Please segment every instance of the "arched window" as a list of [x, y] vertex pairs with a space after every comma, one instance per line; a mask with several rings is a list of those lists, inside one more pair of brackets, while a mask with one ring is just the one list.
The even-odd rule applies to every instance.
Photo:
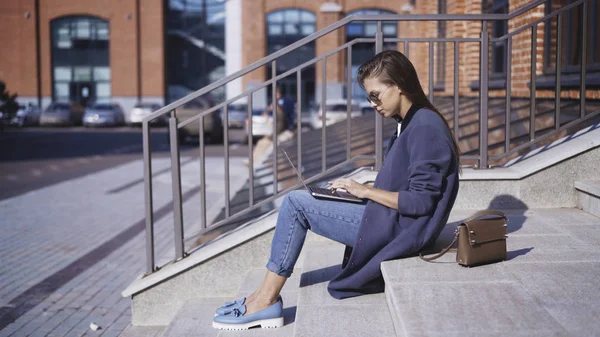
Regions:
[[[285, 9], [271, 12], [266, 15], [267, 27], [267, 54], [271, 54], [315, 32], [316, 30], [316, 18], [315, 14], [309, 11], [298, 9]], [[282, 73], [314, 58], [316, 53], [314, 41], [303, 46], [291, 53], [277, 59], [276, 65], [278, 74]], [[315, 72], [314, 67], [309, 67], [302, 71], [302, 106], [307, 108], [309, 102], [314, 99], [315, 85]], [[297, 92], [297, 85], [295, 76], [290, 76], [278, 81], [278, 85], [281, 89], [283, 95], [295, 97]], [[271, 67], [268, 66], [267, 77], [271, 78]], [[271, 100], [271, 90], [268, 90], [267, 96], [269, 101]]]
[[84, 105], [94, 101], [109, 101], [111, 97], [111, 76], [109, 62], [109, 26], [108, 21], [96, 17], [86, 16], [70, 16], [56, 19], [51, 22], [52, 45], [51, 49], [52, 71], [52, 81], [53, 87], [52, 96], [54, 101], [64, 101], [77, 102]]
[[[357, 70], [360, 65], [375, 55], [375, 45], [372, 43], [359, 43], [352, 46], [352, 82], [353, 98], [362, 100], [366, 100], [366, 94], [359, 86], [357, 80]], [[346, 26], [346, 41], [349, 42], [356, 38], [374, 38], [377, 30], [377, 21], [354, 21]], [[368, 15], [395, 14], [395, 12], [379, 9], [360, 9], [347, 13], [347, 16], [354, 15]], [[384, 37], [397, 37], [397, 22], [382, 22], [382, 30]], [[386, 49], [395, 49], [397, 44], [394, 42], [390, 43], [386, 42], [383, 47]]]

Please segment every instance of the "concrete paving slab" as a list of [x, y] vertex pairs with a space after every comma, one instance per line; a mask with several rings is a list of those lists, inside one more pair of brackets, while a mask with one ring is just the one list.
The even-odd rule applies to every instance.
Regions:
[[301, 307], [302, 312], [302, 316], [298, 318], [294, 336], [299, 337], [316, 337], [329, 336], [327, 337], [373, 336], [390, 337], [395, 335], [389, 311], [385, 303], [375, 305], [306, 305]]
[[[505, 264], [505, 268], [513, 275], [527, 292], [540, 300], [540, 302], [546, 303], [570, 301], [587, 302], [594, 302], [600, 305], [600, 267], [600, 262], [578, 262], [576, 263], [551, 263]], [[585, 311], [580, 313], [585, 316]]]
[[563, 228], [564, 231], [571, 236], [586, 243], [600, 248], [600, 225], [596, 226], [572, 225], [574, 226], [568, 226]]
[[574, 237], [566, 234], [565, 235], [511, 236], [507, 239], [507, 249], [508, 259], [513, 263], [546, 262], [575, 261], [597, 261], [600, 256], [600, 252], [596, 246], [585, 242]]
[[593, 215], [574, 208], [558, 208], [554, 209], [548, 209], [538, 210], [538, 214], [536, 216], [539, 220], [555, 226], [584, 225], [600, 225], [600, 218]]
[[565, 302], [543, 303], [544, 308], [567, 330], [569, 336], [577, 337], [600, 336], [600, 303], [596, 302], [592, 303], [587, 302], [567, 301]]
[[162, 333], [164, 332], [165, 328], [164, 326], [137, 326], [129, 325], [118, 337], [161, 337]]
[[567, 336], [567, 331], [530, 295], [517, 282], [478, 283], [458, 282], [419, 283], [418, 284], [396, 283], [388, 284], [395, 310], [403, 324], [403, 336], [440, 336], [444, 335], [477, 336]]
[[199, 300], [192, 300], [185, 303], [167, 327], [162, 337], [216, 337], [220, 331], [212, 327], [212, 321], [215, 309], [231, 299], [219, 297], [207, 298]]
[[453, 253], [446, 254], [452, 258], [450, 262], [432, 263], [424, 261], [419, 258], [411, 258], [388, 261], [381, 263], [381, 269], [387, 283], [405, 283], [409, 284], [413, 283], [438, 282], [512, 282], [514, 279], [511, 274], [506, 271], [503, 264], [499, 263], [481, 266], [474, 268], [467, 268], [459, 265], [455, 262]]

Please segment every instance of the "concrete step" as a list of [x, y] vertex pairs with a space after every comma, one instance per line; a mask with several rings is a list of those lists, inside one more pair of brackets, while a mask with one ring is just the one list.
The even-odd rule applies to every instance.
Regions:
[[186, 302], [180, 309], [164, 331], [162, 337], [216, 337], [220, 332], [212, 327], [212, 322], [216, 308], [220, 306], [225, 302], [232, 299], [224, 297], [214, 297], [212, 298], [195, 299]]
[[135, 326], [130, 323], [121, 333], [118, 337], [160, 337], [164, 333], [165, 327], [163, 326]]
[[[471, 268], [461, 267], [455, 263], [455, 253], [449, 253], [434, 263], [428, 263], [417, 258], [410, 258], [383, 262], [381, 267], [386, 284], [386, 295], [398, 336], [585, 336], [600, 335], [600, 284], [596, 281], [600, 275], [600, 222], [596, 217], [576, 209], [540, 209], [536, 210], [505, 210], [509, 218], [509, 237], [507, 241], [508, 259], [504, 262]], [[457, 223], [448, 224], [436, 246], [443, 247], [451, 240], [451, 234]]]
[[577, 191], [578, 204], [578, 208], [583, 210], [600, 218], [600, 180], [586, 180], [584, 181], [575, 181], [574, 185]]
[[319, 246], [310, 246], [303, 264], [303, 273], [301, 277], [294, 336], [326, 336], [330, 337], [343, 336], [395, 336], [391, 317], [386, 304], [385, 294], [368, 295], [341, 300], [334, 299], [327, 291], [327, 284], [341, 269], [341, 265], [344, 249], [343, 245], [335, 243]]

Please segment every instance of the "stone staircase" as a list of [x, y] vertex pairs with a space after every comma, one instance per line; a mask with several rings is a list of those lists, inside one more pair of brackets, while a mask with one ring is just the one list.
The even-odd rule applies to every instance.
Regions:
[[[508, 209], [508, 259], [504, 262], [472, 268], [459, 267], [453, 260], [455, 255], [450, 253], [434, 263], [427, 263], [416, 257], [383, 262], [381, 268], [386, 284], [385, 293], [340, 300], [333, 299], [326, 290], [327, 282], [340, 270], [344, 247], [337, 243], [311, 235], [298, 262], [298, 267], [283, 289], [285, 326], [278, 329], [251, 329], [247, 331], [221, 331], [213, 329], [211, 325], [214, 310], [231, 297], [209, 297], [190, 300], [184, 304], [166, 327], [138, 327], [131, 325], [123, 332], [122, 337], [247, 336], [503, 336], [592, 336], [600, 335], [600, 283], [596, 282], [600, 274], [600, 218], [579, 209]], [[265, 273], [265, 268], [252, 268], [248, 272], [235, 297], [247, 296], [257, 287]], [[437, 248], [443, 247], [451, 240], [453, 231], [459, 221], [474, 212], [466, 210], [452, 211], [450, 221], [436, 244]]]
[[[594, 125], [515, 159], [506, 166], [490, 170], [465, 169], [461, 178], [461, 190], [449, 222], [437, 243], [438, 250], [449, 242], [458, 221], [483, 208], [505, 209], [509, 217], [508, 261], [474, 268], [462, 268], [452, 261], [453, 255], [449, 254], [436, 263], [427, 263], [415, 257], [385, 262], [380, 266], [386, 282], [386, 293], [336, 301], [326, 291], [327, 282], [340, 267], [343, 250], [341, 245], [310, 234], [296, 271], [284, 289], [285, 324], [283, 328], [270, 330], [254, 329], [240, 332], [218, 331], [210, 326], [214, 309], [224, 302], [250, 293], [262, 278], [277, 213], [273, 213], [202, 243], [181, 261], [167, 265], [152, 275], [136, 280], [122, 295], [132, 297], [133, 323], [120, 336], [226, 336], [230, 335], [275, 336], [585, 336], [600, 335], [600, 269], [599, 175], [597, 165], [600, 160], [600, 127]], [[285, 163], [281, 163], [279, 182], [296, 183], [295, 177], [286, 171]], [[267, 178], [271, 166], [267, 164], [256, 173]], [[317, 160], [308, 160], [306, 169], [311, 170]]]

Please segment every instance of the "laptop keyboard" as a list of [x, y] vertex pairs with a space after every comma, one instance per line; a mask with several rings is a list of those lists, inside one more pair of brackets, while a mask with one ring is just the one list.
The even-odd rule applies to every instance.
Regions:
[[327, 188], [311, 187], [311, 190], [316, 193], [320, 194], [329, 195], [339, 196], [339, 195], [336, 190], [331, 190]]

